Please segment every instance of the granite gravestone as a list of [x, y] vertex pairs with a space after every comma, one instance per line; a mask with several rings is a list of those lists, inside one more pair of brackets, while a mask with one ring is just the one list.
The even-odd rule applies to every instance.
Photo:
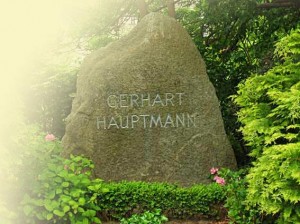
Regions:
[[205, 65], [195, 45], [183, 27], [172, 18], [166, 17], [160, 14], [153, 13], [146, 16], [128, 35], [113, 43], [93, 53], [86, 58], [79, 73], [77, 84], [77, 93], [73, 103], [72, 110], [67, 120], [66, 132], [62, 142], [66, 149], [64, 154], [84, 154], [93, 160], [95, 164], [95, 175], [105, 180], [129, 180], [160, 181], [180, 184], [186, 186], [196, 183], [206, 182], [211, 167], [221, 167], [236, 168], [236, 163], [233, 151], [227, 139], [224, 129], [218, 102], [214, 88], [207, 76]]

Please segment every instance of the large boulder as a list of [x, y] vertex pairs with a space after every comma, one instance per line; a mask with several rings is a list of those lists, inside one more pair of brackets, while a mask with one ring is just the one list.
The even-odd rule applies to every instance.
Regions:
[[236, 168], [235, 156], [226, 136], [215, 90], [206, 73], [205, 64], [191, 38], [182, 26], [172, 18], [166, 17], [160, 14], [153, 13], [148, 15], [126, 36], [104, 48], [98, 50], [86, 58], [78, 75], [77, 88], [77, 93], [73, 103], [72, 111], [67, 120], [66, 132], [63, 138], [64, 154], [84, 154], [93, 160], [95, 164], [95, 175], [100, 178], [113, 181], [126, 180], [158, 181], [176, 183], [185, 186], [195, 183], [206, 182], [211, 167], [221, 167]]

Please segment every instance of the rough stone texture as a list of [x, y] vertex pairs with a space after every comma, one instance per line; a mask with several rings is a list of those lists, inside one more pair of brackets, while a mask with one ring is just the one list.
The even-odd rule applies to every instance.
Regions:
[[[211, 167], [223, 167], [236, 168], [236, 163], [233, 151], [227, 139], [224, 129], [218, 102], [214, 88], [207, 76], [205, 65], [194, 43], [182, 26], [172, 18], [166, 17], [160, 14], [153, 13], [148, 15], [125, 37], [89, 55], [83, 64], [78, 77], [77, 88], [77, 93], [73, 103], [72, 111], [67, 120], [66, 133], [63, 139], [63, 144], [66, 149], [64, 154], [84, 154], [92, 159], [95, 163], [95, 175], [105, 180], [130, 180], [159, 181], [175, 183], [185, 186], [201, 182], [206, 182]], [[177, 114], [185, 114], [184, 125], [174, 121]], [[122, 116], [123, 125], [127, 124], [126, 116], [130, 116], [128, 128], [120, 128], [119, 116]], [[142, 93], [146, 100], [149, 93], [151, 98], [151, 105], [145, 100], [143, 107], [140, 98]], [[156, 119], [160, 114], [162, 122], [156, 125], [151, 121], [151, 114]], [[121, 97], [118, 108], [114, 108], [116, 97]], [[188, 125], [187, 120], [188, 114], [192, 120]], [[140, 118], [138, 122], [131, 122], [137, 119], [136, 115]], [[106, 124], [100, 123], [105, 119]], [[129, 102], [132, 97], [134, 102]]]

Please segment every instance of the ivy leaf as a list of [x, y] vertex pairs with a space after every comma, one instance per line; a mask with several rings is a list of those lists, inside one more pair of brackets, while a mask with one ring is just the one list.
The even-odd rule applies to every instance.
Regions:
[[30, 216], [29, 215], [33, 210], [32, 206], [28, 205], [25, 205], [23, 208], [23, 210], [26, 216]]
[[69, 211], [70, 210], [70, 206], [64, 206], [63, 210], [65, 213]]
[[69, 187], [70, 183], [68, 182], [64, 182], [60, 185], [63, 187]]
[[52, 213], [48, 213], [50, 214], [47, 214], [46, 218], [48, 221], [52, 219], [53, 218], [53, 214]]
[[57, 210], [54, 210], [53, 213], [58, 216], [61, 217], [63, 217], [65, 214], [65, 212]]

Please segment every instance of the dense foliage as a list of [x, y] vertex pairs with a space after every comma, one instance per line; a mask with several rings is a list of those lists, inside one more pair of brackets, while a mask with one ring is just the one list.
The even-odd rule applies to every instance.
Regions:
[[281, 61], [275, 66], [263, 75], [255, 75], [239, 85], [239, 94], [234, 100], [241, 108], [238, 114], [240, 120], [243, 125], [241, 129], [247, 142], [252, 149], [251, 155], [257, 159], [254, 163], [254, 167], [250, 169], [247, 179], [249, 184], [247, 199], [249, 205], [258, 207], [260, 212], [272, 215], [278, 223], [300, 223], [300, 165], [299, 161], [300, 155], [300, 137], [299, 135], [300, 125], [300, 30], [299, 28], [292, 31], [291, 34], [285, 37], [277, 44], [276, 53]]
[[295, 27], [299, 21], [300, 10], [279, 8], [270, 10], [262, 10], [256, 7], [262, 1], [250, 0], [217, 0], [213, 1], [205, 0], [198, 1], [194, 8], [182, 8], [177, 11], [178, 18], [190, 34], [195, 42], [207, 65], [207, 71], [210, 79], [214, 85], [219, 99], [226, 130], [235, 151], [239, 166], [247, 165], [250, 162], [246, 155], [250, 152], [250, 148], [245, 145], [243, 137], [239, 131], [240, 124], [237, 118], [236, 113], [238, 109], [231, 101], [230, 96], [236, 93], [238, 84], [247, 78], [253, 73], [263, 73], [272, 67], [274, 63], [273, 53], [274, 51], [274, 44], [282, 37], [287, 34], [289, 30]]
[[66, 59], [61, 57], [54, 56], [60, 58], [61, 62], [44, 62], [41, 66], [37, 68], [39, 70], [38, 75], [34, 75], [29, 78], [30, 82], [30, 86], [24, 87], [24, 93], [23, 97], [26, 107], [24, 113], [26, 120], [29, 124], [37, 124], [42, 127], [43, 131], [53, 133], [60, 138], [64, 135], [65, 127], [65, 119], [70, 112], [74, 93], [76, 92], [76, 83], [78, 67], [80, 63], [75, 61], [80, 59], [72, 58], [74, 61], [69, 60], [65, 62]]
[[135, 211], [143, 212], [144, 211], [152, 211], [158, 208], [169, 217], [185, 218], [200, 214], [208, 216], [213, 216], [217, 215], [219, 211], [218, 204], [224, 201], [225, 198], [224, 189], [217, 184], [203, 185], [196, 185], [189, 188], [183, 188], [175, 185], [163, 183], [128, 182], [123, 182], [119, 183], [114, 183], [104, 184], [105, 188], [110, 190], [100, 195], [98, 200], [102, 211], [105, 211], [105, 215], [117, 218], [129, 216]]
[[151, 212], [147, 211], [142, 214], [135, 214], [129, 218], [127, 219], [123, 218], [122, 220], [121, 218], [121, 224], [161, 224], [166, 222], [167, 221], [168, 221], [167, 217], [166, 217], [159, 212], [162, 212], [158, 209], [153, 212]]
[[[206, 217], [211, 217], [218, 216], [221, 211], [221, 205], [225, 198], [225, 189], [218, 184], [202, 185], [198, 185], [188, 188], [183, 188], [175, 185], [160, 183], [130, 182], [112, 183], [103, 183], [98, 179], [90, 180], [90, 170], [93, 166], [90, 161], [82, 157], [72, 157], [69, 159], [63, 159], [59, 157], [54, 157], [52, 161], [47, 165], [46, 169], [40, 172], [37, 183], [32, 188], [24, 197], [22, 201], [22, 207], [25, 217], [22, 218], [29, 223], [38, 223], [38, 219], [50, 222], [85, 223], [99, 223], [99, 216], [102, 219], [114, 219], [119, 220], [123, 219], [122, 223], [132, 223], [127, 221], [137, 220], [160, 221], [166, 220], [165, 218], [157, 214], [156, 209], [160, 209], [167, 216], [173, 218], [186, 218], [198, 215], [202, 215]], [[141, 217], [133, 214], [145, 212]], [[123, 217], [133, 216], [127, 220]]]
[[58, 156], [54, 156], [47, 164], [46, 168], [40, 171], [36, 182], [32, 184], [32, 188], [25, 194], [21, 203], [23, 206], [23, 211], [26, 216], [22, 219], [28, 223], [39, 223], [47, 220], [51, 223], [70, 223], [75, 224], [96, 223], [100, 223], [100, 219], [96, 215], [100, 208], [97, 201], [98, 193], [107, 190], [101, 186], [101, 180], [97, 179], [93, 180], [91, 178], [91, 170], [93, 167], [92, 161], [80, 156], [73, 157], [72, 155], [70, 159], [64, 159]]
[[[1, 222], [6, 223], [15, 223], [14, 221], [10, 222], [4, 218], [16, 218], [17, 214], [17, 209], [25, 193], [30, 191], [37, 181], [37, 177], [43, 169], [47, 166], [47, 162], [51, 159], [53, 155], [58, 155], [60, 151], [59, 142], [55, 141], [48, 142], [45, 145], [44, 133], [41, 133], [40, 129], [34, 126], [23, 127], [23, 126], [18, 125], [19, 131], [12, 136], [11, 144], [8, 150], [9, 150], [5, 156], [7, 163], [1, 165], [3, 169], [3, 177], [1, 177], [0, 212]], [[4, 211], [6, 210], [10, 211], [9, 213]], [[13, 156], [13, 159], [9, 158]]]
[[[119, 220], [124, 217], [128, 217], [137, 213], [152, 211], [156, 209], [161, 209], [164, 214], [171, 218], [188, 218], [197, 215], [202, 215], [206, 217], [213, 217], [218, 216], [221, 211], [221, 203], [225, 200], [224, 188], [216, 184], [206, 185], [199, 185], [189, 188], [182, 188], [175, 185], [159, 183], [129, 182], [115, 183], [102, 183], [97, 179], [91, 181], [85, 173], [77, 175], [72, 172], [67, 172], [61, 165], [54, 167], [52, 163], [47, 170], [41, 173], [40, 181], [39, 185], [34, 188], [30, 195], [26, 194], [22, 202], [24, 214], [28, 223], [38, 223], [37, 220], [42, 220], [51, 222], [56, 221], [68, 221], [71, 223], [84, 223], [91, 221], [97, 223], [98, 219], [96, 213], [103, 219], [115, 219]], [[81, 157], [74, 157], [73, 161], [84, 159]], [[148, 219], [157, 217], [147, 213]], [[73, 160], [65, 160], [65, 164]], [[138, 219], [135, 215], [132, 219]], [[49, 175], [53, 177], [50, 180]]]
[[[92, 178], [93, 163], [88, 159], [81, 156], [73, 156], [64, 159], [60, 155], [62, 148], [59, 140], [52, 134], [43, 135], [39, 133], [39, 129], [31, 128], [18, 140], [22, 151], [10, 171], [14, 178], [10, 180], [9, 178], [5, 179], [7, 186], [15, 196], [13, 206], [6, 206], [2, 197], [0, 206], [1, 222], [10, 223], [98, 223], [102, 220], [128, 218], [132, 215], [149, 211], [151, 213], [144, 213], [144, 218], [152, 218], [163, 221], [163, 217], [156, 214], [156, 209], [161, 209], [162, 213], [171, 218], [187, 218], [196, 215], [202, 215], [206, 217], [218, 216], [221, 212], [222, 204], [225, 199], [225, 188], [215, 183], [207, 185], [197, 185], [187, 188], [180, 187], [172, 184], [162, 183], [129, 182], [113, 183], [108, 183]], [[139, 219], [142, 217], [133, 215], [132, 219]]]

